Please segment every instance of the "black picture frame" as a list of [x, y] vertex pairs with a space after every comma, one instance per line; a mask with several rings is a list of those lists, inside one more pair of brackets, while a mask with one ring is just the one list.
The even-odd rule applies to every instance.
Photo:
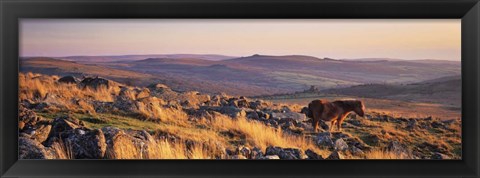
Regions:
[[[358, 177], [475, 177], [479, 176], [479, 138], [480, 131], [479, 113], [480, 25], [480, 4], [478, 0], [306, 0], [291, 0], [200, 0], [196, 1], [184, 0], [177, 1], [169, 0], [117, 1], [103, 0], [99, 1], [87, 0], [0, 0], [1, 29], [0, 92], [0, 170], [1, 177], [101, 177], [109, 176], [140, 177], [243, 177], [247, 176], [260, 177]], [[17, 130], [18, 89], [19, 23], [20, 18], [223, 18], [227, 19], [252, 18], [286, 18], [290, 19], [335, 18], [366, 19], [377, 18], [390, 19], [434, 19], [439, 18], [462, 19], [462, 127], [463, 159], [438, 161], [428, 160], [348, 160], [310, 161], [282, 160], [278, 161], [266, 160], [107, 160], [18, 160], [18, 137]]]

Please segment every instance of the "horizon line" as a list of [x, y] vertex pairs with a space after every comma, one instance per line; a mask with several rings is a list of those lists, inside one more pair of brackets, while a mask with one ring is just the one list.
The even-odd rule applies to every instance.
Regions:
[[43, 55], [33, 56], [19, 56], [19, 58], [45, 57], [53, 58], [57, 58], [80, 57], [106, 57], [129, 56], [137, 56], [160, 55], [216, 55], [220, 56], [233, 57], [232, 59], [236, 58], [249, 57], [257, 55], [264, 56], [274, 56], [278, 57], [285, 56], [305, 56], [314, 57], [320, 59], [325, 59], [346, 60], [360, 60], [365, 59], [394, 60], [413, 60], [411, 61], [420, 60], [429, 60], [450, 61], [454, 61], [461, 62], [461, 59], [447, 59], [425, 58], [421, 58], [409, 59], [403, 58], [381, 57], [369, 57], [347, 58], [340, 58], [326, 57], [328, 56], [323, 57], [313, 56], [315, 55], [297, 54], [277, 55], [261, 54], [257, 53], [248, 55], [243, 55], [241, 56], [224, 54], [206, 53], [153, 53], [155, 54], [149, 53], [151, 54], [120, 54], [114, 55], [110, 54], [90, 55], [77, 55], [55, 56], [47, 56]]

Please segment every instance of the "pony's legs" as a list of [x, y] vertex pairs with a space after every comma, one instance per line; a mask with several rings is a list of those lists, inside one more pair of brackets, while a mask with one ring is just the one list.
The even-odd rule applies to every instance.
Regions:
[[338, 121], [336, 120], [332, 120], [330, 125], [329, 132], [331, 132], [333, 128], [334, 127], [336, 122]]
[[344, 120], [348, 114], [348, 113], [341, 115], [337, 120], [337, 128], [340, 133], [341, 130], [341, 126]]
[[341, 127], [342, 121], [341, 120], [336, 122], [337, 126], [337, 130], [340, 132], [341, 131]]
[[317, 132], [318, 128], [318, 120], [317, 119], [313, 119], [312, 121], [313, 131], [316, 132]]
[[317, 122], [319, 121], [314, 117], [316, 116], [312, 116], [315, 118], [312, 119], [312, 123], [311, 123], [313, 127], [314, 132], [317, 132], [318, 126]]
[[312, 125], [314, 129], [314, 132], [318, 132], [319, 123], [320, 115], [319, 117], [318, 113], [313, 113], [312, 115], [313, 119], [312, 121]]
[[318, 132], [319, 130], [319, 120], [316, 120], [314, 124], [315, 125], [314, 128], [315, 132]]

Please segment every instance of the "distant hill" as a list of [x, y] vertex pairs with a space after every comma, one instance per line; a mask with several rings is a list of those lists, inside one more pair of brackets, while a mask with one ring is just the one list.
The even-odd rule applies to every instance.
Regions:
[[451, 60], [447, 60], [429, 59], [411, 59], [405, 60], [407, 59], [389, 58], [358, 58], [350, 59], [352, 58], [349, 58], [345, 59], [340, 59], [338, 60], [355, 61], [407, 61], [420, 62], [424, 61], [425, 62], [434, 62], [451, 63], [458, 63], [458, 61]]
[[[131, 72], [132, 76], [141, 77], [142, 84], [146, 84], [148, 80], [159, 80], [178, 90], [194, 90], [212, 93], [224, 92], [234, 95], [264, 95], [300, 91], [308, 88], [313, 85], [320, 89], [342, 88], [352, 86], [372, 83], [379, 84], [402, 84], [412, 83], [439, 78], [447, 76], [460, 75], [460, 62], [450, 61], [421, 60], [417, 61], [397, 60], [359, 61], [340, 60], [300, 55], [274, 56], [266, 55], [254, 55], [250, 56], [216, 61], [190, 57], [181, 58], [151, 57], [140, 59], [140, 55], [128, 60], [121, 60], [117, 57], [115, 61], [88, 62], [83, 59], [79, 62], [65, 61], [43, 65], [37, 62], [23, 66], [25, 70], [42, 70], [49, 69], [51, 75], [63, 71], [55, 71], [61, 69], [66, 72], [73, 70], [86, 69], [79, 71], [87, 73], [91, 70], [95, 73], [104, 72], [110, 72], [112, 76], [125, 72]], [[149, 55], [141, 55], [142, 58]], [[40, 58], [33, 58], [38, 61]], [[52, 73], [52, 68], [56, 68]], [[48, 58], [54, 60], [59, 59]], [[32, 59], [24, 59], [28, 61]], [[117, 71], [109, 69], [117, 69]]]
[[107, 78], [121, 82], [126, 83], [130, 83], [138, 85], [142, 85], [144, 81], [154, 78], [152, 75], [125, 70], [110, 68], [104, 66], [94, 65], [88, 65], [75, 62], [45, 57], [37, 57], [33, 58], [22, 58], [20, 61], [20, 72], [28, 72], [39, 73], [43, 74], [64, 76], [69, 75], [80, 77], [84, 75], [89, 76], [98, 76]]
[[456, 76], [451, 76], [434, 79], [416, 83], [402, 85], [394, 84], [368, 84], [336, 89], [330, 89], [322, 91], [323, 92], [331, 94], [338, 94], [363, 97], [374, 98], [391, 99], [407, 101], [430, 102], [437, 103], [441, 103], [446, 105], [460, 107], [461, 105], [461, 76], [455, 75]]
[[48, 74], [53, 74], [57, 75], [61, 74], [66, 75], [83, 75], [81, 74], [90, 75], [108, 76], [115, 77], [132, 77], [137, 78], [150, 76], [147, 74], [142, 74], [130, 71], [120, 70], [119, 69], [107, 68], [103, 66], [95, 65], [87, 65], [75, 62], [45, 57], [39, 57], [37, 58], [26, 58], [20, 60], [20, 70], [24, 71]]
[[450, 61], [426, 60], [416, 60], [412, 61], [406, 60], [389, 60], [367, 61], [355, 61], [337, 60], [326, 58], [322, 59], [309, 56], [301, 56], [297, 55], [285, 56], [275, 56], [253, 55], [254, 56], [226, 60], [221, 62], [227, 65], [234, 66], [243, 66], [249, 68], [253, 68], [266, 70], [270, 70], [274, 69], [283, 72], [287, 72], [307, 75], [314, 78], [318, 76], [326, 78], [344, 81], [355, 84], [362, 83], [394, 83], [417, 82], [447, 76], [456, 75], [460, 75], [460, 62]]
[[[193, 90], [205, 93], [213, 93], [226, 92], [237, 95], [254, 95], [258, 93], [273, 93], [284, 92], [288, 91], [266, 86], [264, 87], [251, 85], [236, 81], [228, 81], [223, 78], [232, 78], [231, 74], [236, 72], [236, 78], [243, 78], [248, 81], [251, 79], [242, 72], [237, 70], [232, 72], [230, 69], [213, 65], [200, 67], [192, 64], [185, 65], [179, 64], [175, 67], [173, 61], [181, 63], [191, 60], [150, 59], [120, 63], [116, 62], [112, 63], [104, 63], [86, 64], [45, 57], [36, 57], [32, 58], [20, 58], [20, 72], [31, 72], [52, 75], [64, 76], [69, 75], [80, 77], [84, 75], [91, 76], [98, 76], [124, 83], [132, 85], [142, 86], [146, 86], [153, 83], [162, 83], [166, 84], [176, 91], [186, 91]], [[204, 79], [199, 75], [207, 73], [212, 69], [216, 69], [216, 75], [211, 75], [210, 79]], [[185, 73], [177, 73], [180, 71], [185, 71]]]
[[130, 64], [135, 65], [150, 65], [155, 66], [153, 65], [173, 64], [194, 65], [201, 66], [206, 66], [214, 64], [216, 64], [216, 62], [214, 61], [204, 59], [186, 58], [149, 58], [147, 59], [129, 62]]
[[236, 58], [236, 57], [222, 55], [210, 54], [154, 54], [150, 55], [123, 55], [113, 56], [115, 55], [109, 56], [77, 56], [57, 57], [60, 59], [79, 62], [98, 63], [105, 62], [126, 61], [130, 61], [143, 60], [149, 58], [166, 58], [175, 59], [190, 58], [201, 59], [205, 60], [218, 61], [227, 59]]

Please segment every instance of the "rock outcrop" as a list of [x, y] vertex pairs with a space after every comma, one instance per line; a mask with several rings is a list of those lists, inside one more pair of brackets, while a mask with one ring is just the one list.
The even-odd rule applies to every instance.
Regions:
[[99, 89], [101, 87], [109, 88], [110, 84], [110, 81], [106, 79], [97, 77], [93, 78], [94, 77], [86, 77], [79, 83], [80, 87], [85, 88], [90, 87], [88, 88]]
[[72, 76], [65, 76], [61, 78], [57, 81], [61, 83], [66, 83], [77, 84], [79, 81], [76, 77]]

